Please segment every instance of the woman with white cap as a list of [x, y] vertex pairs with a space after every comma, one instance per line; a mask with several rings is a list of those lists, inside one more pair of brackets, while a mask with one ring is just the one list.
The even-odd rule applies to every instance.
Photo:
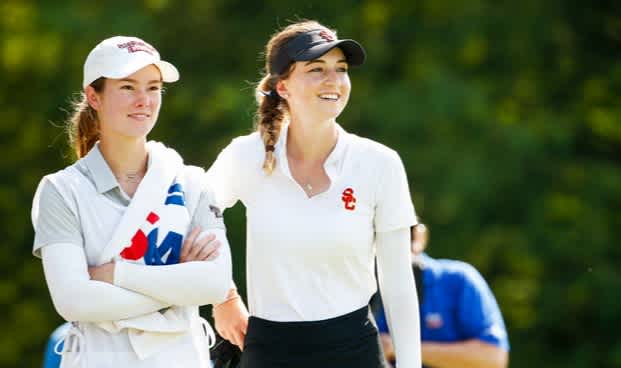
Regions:
[[89, 54], [84, 65], [83, 93], [69, 122], [70, 140], [78, 158], [76, 162], [62, 170], [44, 177], [40, 183], [33, 202], [32, 217], [35, 233], [33, 253], [42, 258], [45, 275], [53, 302], [60, 315], [72, 324], [64, 339], [61, 367], [209, 367], [209, 327], [198, 315], [198, 305], [222, 302], [231, 283], [230, 253], [220, 212], [214, 204], [210, 189], [204, 185], [202, 169], [186, 165], [176, 152], [160, 143], [147, 140], [147, 136], [156, 123], [161, 104], [162, 83], [178, 81], [179, 75], [174, 65], [161, 60], [155, 48], [139, 38], [117, 36], [102, 41]]
[[420, 368], [420, 336], [417, 299], [409, 261], [409, 229], [416, 221], [404, 167], [396, 152], [380, 144], [346, 132], [335, 120], [347, 105], [351, 88], [347, 68], [364, 63], [365, 51], [355, 40], [338, 40], [336, 33], [313, 20], [289, 25], [271, 38], [266, 47], [265, 75], [257, 87], [257, 132], [237, 138], [221, 152], [207, 174], [219, 205], [228, 209], [240, 199], [246, 207], [247, 225], [247, 281], [249, 313], [234, 289], [230, 290], [226, 301], [213, 307], [216, 328], [222, 336], [243, 348], [242, 368], [282, 367], [301, 368], [378, 368], [384, 365], [376, 329], [368, 317], [368, 302], [376, 290], [373, 259], [377, 258], [380, 287], [393, 337], [399, 367]]

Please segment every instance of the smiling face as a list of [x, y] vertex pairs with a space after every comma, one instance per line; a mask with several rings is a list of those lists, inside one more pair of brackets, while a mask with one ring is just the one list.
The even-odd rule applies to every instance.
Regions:
[[351, 85], [348, 73], [348, 66], [344, 53], [338, 48], [334, 48], [319, 58], [309, 61], [296, 62], [288, 78], [278, 82], [277, 91], [287, 101], [289, 112], [294, 120], [299, 116], [306, 120], [310, 119], [317, 120], [335, 120], [340, 114], [347, 104], [350, 95]]
[[87, 87], [86, 92], [89, 103], [96, 110], [100, 124], [100, 133], [101, 139], [113, 138], [136, 139], [144, 139], [154, 126], [157, 120], [161, 103], [162, 81], [159, 69], [153, 65], [149, 65], [122, 79], [106, 79], [105, 87], [101, 93], [96, 93], [92, 87]]

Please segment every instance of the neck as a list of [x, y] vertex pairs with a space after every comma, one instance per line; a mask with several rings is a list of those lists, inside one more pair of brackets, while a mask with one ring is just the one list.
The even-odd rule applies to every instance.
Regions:
[[146, 171], [148, 158], [148, 154], [145, 139], [123, 141], [115, 140], [113, 141], [100, 139], [99, 147], [104, 158], [114, 174], [118, 178], [137, 175], [141, 177]]
[[334, 120], [329, 120], [322, 122], [307, 122], [291, 118], [289, 126], [287, 138], [287, 152], [289, 156], [298, 160], [314, 162], [323, 162], [325, 160], [336, 145], [338, 132], [336, 124]]

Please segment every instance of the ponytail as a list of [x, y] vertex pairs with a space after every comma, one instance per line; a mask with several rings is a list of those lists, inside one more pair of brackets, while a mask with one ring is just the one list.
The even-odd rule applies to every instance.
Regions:
[[268, 175], [272, 173], [276, 164], [276, 159], [274, 155], [275, 144], [278, 141], [284, 119], [289, 112], [287, 102], [276, 91], [276, 86], [277, 82], [288, 78], [293, 68], [294, 63], [292, 60], [288, 67], [283, 72], [279, 69], [275, 71], [273, 67], [275, 59], [287, 42], [301, 33], [319, 29], [328, 29], [315, 21], [309, 20], [292, 24], [277, 32], [272, 36], [266, 45], [265, 50], [265, 75], [256, 87], [256, 95], [258, 106], [256, 114], [256, 124], [258, 132], [260, 133], [264, 144], [266, 153], [263, 165], [263, 169]]
[[276, 164], [276, 158], [274, 154], [275, 146], [279, 138], [286, 111], [286, 101], [279, 96], [275, 89], [275, 78], [267, 74], [259, 83], [257, 87], [257, 98], [258, 106], [256, 114], [256, 121], [257, 129], [260, 134], [264, 144], [266, 153], [263, 165], [263, 169], [268, 175], [272, 173]]
[[[67, 129], [70, 147], [72, 147], [78, 159], [85, 156], [99, 139], [99, 124], [96, 111], [89, 104], [85, 93], [81, 92], [79, 100], [73, 102], [73, 112], [67, 123]], [[99, 78], [90, 85], [98, 92], [103, 91], [105, 78]]]

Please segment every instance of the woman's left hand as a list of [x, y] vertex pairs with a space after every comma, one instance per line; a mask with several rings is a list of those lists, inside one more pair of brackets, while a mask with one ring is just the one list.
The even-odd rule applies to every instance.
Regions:
[[110, 262], [97, 266], [93, 266], [88, 268], [88, 270], [91, 280], [94, 280], [108, 283], [113, 284], [114, 280], [114, 269], [115, 265], [114, 262]]
[[200, 227], [196, 227], [186, 237], [182, 246], [180, 256], [180, 263], [195, 261], [209, 261], [213, 260], [219, 256], [219, 249], [222, 244], [216, 237], [214, 234], [201, 234], [202, 231]]

